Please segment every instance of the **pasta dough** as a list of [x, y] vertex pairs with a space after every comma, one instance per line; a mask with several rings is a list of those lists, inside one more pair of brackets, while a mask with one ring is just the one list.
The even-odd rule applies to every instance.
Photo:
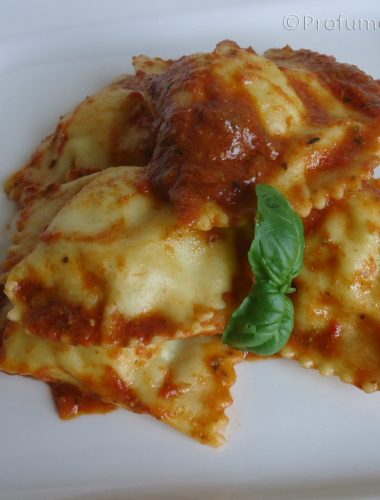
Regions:
[[314, 211], [305, 222], [306, 245], [304, 267], [296, 282], [297, 292], [292, 296], [295, 308], [295, 327], [289, 342], [282, 352], [284, 357], [297, 359], [304, 367], [317, 367], [323, 375], [338, 375], [343, 381], [354, 384], [370, 392], [378, 389], [380, 382], [380, 327], [379, 314], [380, 292], [380, 181], [374, 180], [363, 187], [362, 191], [347, 193], [342, 200], [333, 202], [322, 211]]
[[220, 446], [224, 441], [222, 432], [228, 421], [224, 409], [232, 403], [230, 389], [235, 380], [234, 364], [242, 360], [244, 354], [223, 345], [218, 337], [204, 337], [164, 342], [154, 346], [140, 347], [135, 349], [117, 348], [70, 346], [25, 334], [17, 324], [10, 323], [6, 332], [0, 366], [7, 372], [33, 376], [48, 382], [63, 382], [71, 384], [83, 391], [89, 391], [96, 394], [106, 401], [138, 413], [147, 413], [205, 444]]
[[243, 49], [233, 42], [226, 41], [219, 44], [212, 53], [185, 56], [175, 61], [168, 61], [166, 67], [160, 60], [152, 59], [150, 68], [145, 57], [134, 62], [159, 125], [157, 139], [149, 169], [150, 178], [158, 193], [170, 199], [183, 219], [207, 230], [211, 227], [243, 223], [253, 210], [253, 189], [256, 182], [266, 182], [281, 190], [301, 216], [306, 217], [313, 207], [322, 209], [328, 200], [341, 198], [346, 189], [358, 189], [363, 179], [368, 179], [379, 161], [380, 107], [380, 85], [355, 67], [337, 63], [334, 59], [307, 51], [293, 51], [289, 48], [269, 51], [261, 57], [251, 49]]
[[380, 84], [354, 67], [338, 63], [334, 59], [305, 50], [273, 49], [262, 55], [226, 40], [210, 53], [193, 54], [173, 61], [141, 56], [134, 58], [136, 76], [124, 75], [62, 117], [54, 134], [43, 141], [29, 162], [6, 182], [6, 192], [21, 208], [14, 241], [3, 264], [0, 297], [0, 370], [34, 377], [55, 386], [54, 394], [61, 416], [65, 417], [66, 395], [92, 402], [92, 410], [107, 411], [116, 406], [151, 415], [203, 443], [219, 447], [223, 442], [223, 431], [228, 421], [224, 409], [232, 403], [230, 389], [235, 380], [234, 365], [246, 358], [244, 353], [223, 345], [220, 337], [231, 315], [247, 294], [254, 280], [247, 256], [256, 216], [255, 183], [269, 183], [283, 192], [304, 220], [306, 241], [304, 268], [294, 284], [295, 328], [281, 356], [298, 360], [304, 367], [316, 366], [325, 375], [333, 374], [370, 392], [380, 388], [380, 323], [377, 316], [380, 300], [380, 181], [369, 180], [380, 156]]
[[47, 187], [51, 190], [54, 186], [112, 166], [123, 165], [147, 165], [151, 152], [151, 114], [148, 109], [139, 85], [135, 77], [124, 75], [116, 80], [96, 94], [87, 98], [71, 112], [61, 118], [55, 132], [44, 140], [28, 162], [6, 181], [5, 189], [9, 197], [24, 204], [37, 195], [42, 195]]
[[126, 346], [139, 342], [148, 343], [176, 337], [221, 334], [234, 304], [231, 295], [236, 268], [234, 231], [229, 229], [210, 233], [192, 230], [178, 222], [170, 207], [144, 192], [144, 186], [139, 185], [143, 171], [139, 168], [117, 167], [98, 174], [64, 205], [47, 228], [34, 250], [11, 271], [6, 284], [5, 290], [13, 305], [9, 318], [22, 324], [29, 333], [74, 344], [108, 344]]

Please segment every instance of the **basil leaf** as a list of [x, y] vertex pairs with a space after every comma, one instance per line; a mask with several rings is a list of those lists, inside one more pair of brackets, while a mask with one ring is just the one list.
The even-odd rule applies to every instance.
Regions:
[[252, 352], [261, 355], [272, 355], [281, 350], [287, 342], [294, 326], [294, 306], [285, 294], [294, 291], [291, 287], [292, 280], [296, 277], [302, 268], [304, 255], [304, 242], [303, 225], [301, 220], [283, 195], [271, 186], [261, 184], [256, 186], [258, 205], [254, 239], [248, 253], [249, 260], [255, 275], [256, 281], [250, 294], [233, 314], [222, 336], [222, 341], [236, 348]]
[[303, 225], [300, 217], [296, 214], [287, 200], [279, 191], [269, 185], [259, 184], [256, 189], [258, 203], [257, 212], [257, 219], [254, 239], [248, 254], [249, 260], [254, 272], [257, 281], [269, 281], [278, 286], [280, 290], [286, 293], [290, 291], [291, 282], [299, 273], [303, 263], [304, 253], [304, 246]]
[[222, 341], [238, 349], [253, 352], [260, 355], [270, 355], [274, 354], [283, 348], [286, 344], [292, 331], [294, 324], [294, 310], [293, 305], [287, 296], [273, 288], [270, 284], [264, 283], [258, 283], [253, 288], [250, 294], [233, 314], [223, 334]]

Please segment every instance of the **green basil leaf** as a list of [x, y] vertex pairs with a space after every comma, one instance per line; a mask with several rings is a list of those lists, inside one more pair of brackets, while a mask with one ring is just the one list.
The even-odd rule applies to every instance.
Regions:
[[291, 286], [292, 280], [298, 275], [303, 264], [304, 252], [304, 242], [303, 225], [301, 220], [284, 196], [273, 187], [262, 184], [256, 186], [256, 191], [258, 204], [255, 231], [255, 236], [248, 254], [249, 261], [254, 272], [256, 281], [250, 294], [233, 314], [222, 336], [222, 341], [236, 348], [252, 352], [261, 355], [272, 355], [281, 350], [287, 342], [294, 326], [294, 308], [292, 303], [285, 294], [295, 291]]
[[294, 324], [294, 310], [293, 305], [287, 296], [275, 289], [271, 284], [265, 283], [257, 283], [253, 288], [250, 294], [233, 314], [223, 334], [222, 341], [236, 348], [262, 355], [272, 355], [282, 349], [286, 344], [292, 331]]
[[257, 199], [258, 203], [255, 236], [248, 255], [250, 263], [252, 267], [257, 281], [270, 282], [274, 284], [286, 294], [290, 290], [291, 282], [299, 273], [303, 264], [304, 252], [304, 246], [303, 225], [300, 217], [296, 214], [287, 200], [279, 191], [269, 185], [259, 184], [256, 188]]

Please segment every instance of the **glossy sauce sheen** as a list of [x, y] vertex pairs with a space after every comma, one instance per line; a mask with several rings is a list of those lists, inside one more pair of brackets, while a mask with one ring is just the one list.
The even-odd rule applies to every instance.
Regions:
[[232, 349], [222, 344], [218, 337], [202, 337], [163, 342], [154, 346], [141, 346], [129, 349], [74, 346], [52, 341], [28, 334], [16, 324], [10, 322], [5, 341], [5, 354], [1, 367], [6, 372], [28, 375], [53, 384], [58, 409], [62, 418], [72, 418], [83, 413], [105, 411], [111, 409], [110, 405], [120, 406], [137, 413], [146, 413], [209, 445], [218, 446], [224, 441], [221, 432], [228, 420], [223, 410], [232, 403], [230, 389], [236, 378], [234, 365], [244, 359], [244, 353]]
[[[31, 281], [19, 282], [17, 295], [31, 306], [25, 318], [25, 325], [32, 334], [42, 336], [53, 341], [68, 341], [73, 345], [89, 345], [102, 343], [101, 332], [104, 305], [100, 302], [95, 308], [89, 310], [80, 305], [72, 304], [56, 295], [54, 289], [44, 289], [39, 283]], [[112, 319], [112, 327], [109, 333], [109, 344], [123, 346], [131, 339], [136, 339], [142, 343], [149, 344], [153, 337], [160, 334], [168, 336], [173, 335], [178, 326], [162, 314], [152, 313], [128, 320], [116, 313]], [[219, 333], [223, 332], [224, 321], [222, 321]]]
[[[272, 98], [272, 93], [283, 100], [284, 108], [273, 112], [279, 115], [297, 109], [303, 123], [298, 128], [289, 121], [286, 132], [274, 133], [268, 129], [267, 119], [252, 98], [248, 88], [256, 73], [263, 69], [258, 62], [248, 62], [250, 54], [257, 56], [252, 49], [242, 49], [232, 42], [222, 42], [213, 53], [184, 57], [168, 64], [168, 69], [161, 74], [140, 74], [156, 116], [157, 139], [149, 169], [151, 183], [161, 196], [171, 199], [184, 221], [191, 223], [197, 219], [205, 202], [212, 201], [223, 207], [233, 223], [253, 213], [255, 182], [268, 182], [284, 191], [301, 215], [306, 216], [311, 208], [310, 201], [304, 200], [306, 189], [312, 202], [322, 206], [323, 198], [338, 197], [340, 190], [351, 185], [356, 189], [362, 175], [367, 179], [379, 158], [378, 136], [380, 132], [380, 84], [353, 66], [337, 63], [335, 59], [308, 51], [293, 51], [289, 48], [269, 51], [265, 55], [278, 65], [281, 72], [270, 81], [274, 88], [267, 94], [263, 92], [261, 105]], [[325, 127], [342, 128], [343, 136], [337, 141], [330, 140], [327, 147], [318, 144]], [[304, 156], [304, 181], [293, 178], [293, 168], [300, 154]], [[300, 101], [296, 105], [275, 79], [286, 77], [287, 83]], [[330, 172], [336, 172], [342, 187], [331, 186]], [[230, 65], [228, 81], [221, 77], [221, 68]], [[307, 73], [306, 84], [297, 72], [298, 68]], [[323, 181], [317, 192], [315, 180], [319, 178]], [[330, 109], [332, 100], [340, 113]], [[322, 170], [327, 172], [325, 178], [319, 177]], [[346, 166], [352, 166], [353, 172], [346, 170]], [[273, 121], [278, 119], [274, 113]], [[241, 65], [235, 65], [241, 59]]]
[[[354, 192], [370, 175], [379, 158], [380, 112], [380, 84], [354, 67], [337, 63], [333, 58], [288, 47], [267, 52], [264, 58], [231, 42], [221, 42], [213, 53], [187, 56], [175, 61], [145, 60], [145, 69], [138, 70], [138, 77], [123, 77], [88, 99], [60, 121], [54, 134], [43, 142], [26, 166], [7, 182], [8, 196], [25, 204], [14, 243], [4, 267], [8, 295], [13, 303], [9, 323], [0, 314], [0, 368], [6, 372], [29, 375], [51, 384], [60, 418], [67, 419], [87, 413], [105, 413], [119, 406], [137, 413], [146, 413], [209, 445], [218, 446], [223, 442], [221, 431], [228, 420], [223, 410], [233, 402], [230, 389], [235, 380], [234, 365], [244, 359], [263, 359], [222, 345], [220, 337], [231, 314], [248, 293], [254, 279], [247, 257], [255, 212], [255, 183], [268, 182], [282, 191], [305, 220], [307, 247], [303, 274], [296, 280], [294, 332], [283, 354], [371, 391], [380, 386], [380, 337], [378, 275], [380, 271], [380, 195], [376, 181], [366, 185], [359, 194]], [[208, 204], [223, 208], [207, 227], [191, 227]], [[0, 291], [0, 310], [8, 307], [6, 296]], [[81, 184], [81, 178], [104, 169], [101, 173]], [[39, 195], [47, 204], [38, 204]]]
[[[9, 274], [6, 289], [8, 295], [15, 306], [10, 313], [13, 320], [22, 322], [29, 332], [56, 341], [61, 341], [75, 345], [110, 345], [127, 347], [139, 342], [146, 344], [171, 338], [221, 334], [236, 302], [233, 280], [238, 267], [234, 230], [222, 228], [208, 232], [191, 229], [178, 223], [171, 208], [153, 198], [141, 187], [141, 191], [135, 187], [136, 180], [140, 181], [141, 168], [135, 167], [116, 167], [92, 176], [90, 181], [62, 207], [53, 219], [35, 247]], [[63, 205], [57, 197], [57, 208]]]
[[[249, 95], [242, 84], [242, 74], [237, 72], [233, 85], [227, 86], [210, 71], [206, 68], [198, 68], [197, 59], [190, 56], [183, 58], [171, 65], [163, 75], [149, 77], [148, 93], [155, 104], [159, 123], [157, 142], [149, 168], [150, 177], [153, 184], [164, 197], [168, 196], [175, 203], [184, 219], [191, 222], [196, 216], [202, 202], [206, 200], [216, 201], [231, 213], [251, 212], [254, 202], [252, 193], [256, 178], [265, 174], [263, 169], [281, 168], [281, 153], [283, 146], [280, 141], [270, 137], [262, 127]], [[180, 89], [195, 96], [195, 102], [182, 108], [169, 104], [174, 91]], [[231, 51], [230, 58], [238, 56], [237, 52]], [[216, 63], [211, 55], [210, 65]]]
[[298, 50], [292, 50], [289, 46], [282, 49], [271, 49], [264, 54], [281, 67], [287, 67], [305, 69], [314, 73], [329, 87], [337, 98], [353, 108], [359, 109], [364, 113], [375, 117], [380, 115], [380, 87], [379, 82], [373, 79], [353, 65], [338, 63], [335, 58], [304, 49]]
[[69, 384], [58, 383], [56, 384], [50, 384], [54, 401], [55, 401], [58, 413], [61, 419], [66, 420], [87, 414], [100, 413], [108, 413], [116, 409], [113, 404], [104, 402], [97, 395], [82, 392], [74, 386]]
[[380, 180], [371, 180], [359, 192], [349, 193], [341, 200], [336, 200], [323, 210], [313, 211], [305, 221], [305, 239], [306, 245], [304, 267], [295, 283], [297, 291], [291, 296], [295, 307], [295, 325], [291, 338], [282, 353], [285, 357], [295, 358], [308, 367], [314, 366], [326, 375], [336, 374], [344, 380], [370, 392], [380, 387], [380, 322], [378, 316], [380, 300], [379, 278], [380, 270]]
[[[92, 309], [71, 303], [57, 295], [54, 290], [43, 288], [38, 282], [26, 281], [18, 283], [17, 295], [20, 299], [29, 304], [28, 311], [24, 319], [26, 328], [34, 335], [41, 336], [53, 341], [59, 341], [68, 342], [73, 345], [102, 345], [101, 327], [104, 314], [104, 306], [102, 302]], [[157, 312], [138, 316], [133, 319], [126, 319], [120, 314], [114, 313], [111, 319], [110, 326], [107, 337], [107, 343], [114, 346], [124, 346], [134, 339], [144, 344], [149, 344], [155, 336], [173, 337], [180, 326], [164, 315]], [[248, 276], [236, 276], [234, 288], [239, 289], [224, 295], [227, 304], [237, 304], [236, 296], [243, 294], [242, 290], [249, 291], [250, 283]], [[213, 322], [215, 326], [212, 332], [213, 335], [222, 333], [226, 323], [226, 312], [215, 311]], [[237, 287], [239, 278], [247, 282], [240, 281], [241, 286]]]

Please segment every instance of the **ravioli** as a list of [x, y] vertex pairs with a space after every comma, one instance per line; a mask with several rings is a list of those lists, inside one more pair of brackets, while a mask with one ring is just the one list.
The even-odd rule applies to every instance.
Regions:
[[191, 229], [179, 223], [170, 206], [153, 197], [146, 189], [143, 169], [136, 167], [116, 167], [98, 174], [67, 202], [54, 218], [31, 253], [15, 266], [9, 275], [5, 290], [13, 305], [8, 318], [21, 323], [29, 333], [77, 345], [118, 345], [126, 347], [141, 342], [146, 343], [197, 335], [212, 335], [221, 334], [232, 310], [236, 305], [233, 291], [236, 272], [235, 232], [231, 229], [207, 232]]
[[297, 359], [304, 367], [316, 367], [324, 375], [338, 375], [343, 381], [354, 384], [368, 392], [378, 390], [380, 383], [380, 322], [379, 315], [380, 293], [380, 180], [372, 180], [359, 191], [347, 193], [342, 200], [332, 202], [324, 210], [314, 211], [305, 221], [306, 245], [304, 267], [295, 283], [297, 290], [293, 297], [295, 309], [295, 327], [289, 342], [282, 352], [283, 357]]
[[67, 183], [52, 187], [50, 190], [46, 190], [43, 196], [34, 197], [20, 212], [16, 226], [16, 231], [12, 239], [14, 244], [9, 248], [6, 258], [2, 265], [2, 269], [3, 273], [0, 277], [0, 282], [5, 283], [9, 272], [13, 267], [31, 252], [38, 241], [40, 236], [58, 212], [65, 204], [69, 200], [96, 174], [92, 174]]
[[[300, 170], [299, 160], [304, 156], [303, 164], [306, 170], [303, 178], [293, 179], [291, 186], [285, 179], [286, 185], [279, 179], [276, 183], [277, 187], [283, 190], [292, 201], [297, 196], [301, 196], [300, 201], [295, 204], [296, 208], [310, 196], [312, 206], [321, 209], [329, 199], [340, 199], [346, 189], [355, 190], [359, 188], [363, 180], [371, 178], [374, 168], [379, 164], [380, 128], [380, 83], [353, 65], [338, 63], [335, 58], [307, 50], [293, 50], [288, 46], [281, 49], [271, 49], [264, 54], [266, 58], [274, 62], [286, 76], [287, 80], [302, 100], [308, 111], [309, 144], [304, 145], [304, 152], [291, 151], [288, 168], [294, 166], [295, 172]], [[300, 211], [301, 215], [307, 216], [306, 212]]]
[[28, 335], [16, 323], [10, 323], [5, 334], [1, 366], [6, 372], [27, 375], [49, 382], [63, 382], [71, 384], [83, 391], [96, 394], [106, 401], [139, 413], [147, 413], [205, 444], [219, 446], [224, 443], [223, 431], [228, 422], [224, 409], [232, 403], [230, 389], [235, 380], [234, 365], [243, 359], [243, 353], [234, 350], [222, 344], [219, 337], [203, 337], [164, 342], [154, 346], [138, 347], [134, 349], [118, 348], [71, 346]]
[[227, 421], [224, 409], [232, 403], [230, 389], [235, 380], [234, 366], [246, 356], [223, 344], [220, 337], [232, 313], [248, 293], [254, 279], [247, 259], [256, 207], [254, 190], [256, 183], [269, 183], [283, 192], [304, 220], [306, 240], [305, 263], [292, 296], [295, 308], [295, 329], [281, 356], [296, 359], [305, 367], [316, 366], [325, 375], [333, 374], [370, 392], [380, 388], [380, 321], [377, 314], [380, 301], [380, 181], [368, 181], [380, 157], [380, 84], [354, 67], [338, 63], [333, 58], [302, 50], [272, 49], [263, 56], [225, 40], [212, 53], [188, 55], [174, 61], [142, 56], [134, 58], [136, 77], [125, 75], [82, 103], [60, 120], [56, 132], [42, 143], [29, 162], [6, 182], [6, 193], [22, 207], [13, 244], [3, 264], [0, 297], [0, 370], [34, 377], [52, 385], [60, 415], [66, 418], [78, 401], [102, 412], [119, 406], [138, 413], [147, 413], [205, 444], [220, 446]]
[[190, 55], [164, 64], [158, 59], [151, 59], [151, 71], [146, 57], [136, 58], [135, 65], [158, 124], [158, 134], [148, 172], [156, 191], [173, 203], [182, 219], [208, 231], [210, 227], [244, 223], [254, 211], [253, 190], [256, 182], [269, 183], [283, 192], [301, 216], [306, 217], [313, 207], [322, 209], [329, 199], [340, 199], [346, 189], [358, 189], [363, 179], [369, 179], [380, 158], [380, 112], [380, 84], [354, 67], [338, 63], [334, 59], [308, 52], [287, 49], [269, 51], [264, 58], [250, 49], [242, 49], [235, 42], [226, 41], [218, 44], [213, 53]]
[[113, 82], [98, 93], [85, 99], [71, 112], [61, 118], [55, 132], [44, 140], [28, 162], [6, 181], [5, 190], [9, 197], [24, 204], [31, 198], [37, 195], [42, 195], [45, 189], [52, 185], [73, 180], [84, 175], [99, 171], [110, 166], [127, 165], [146, 165], [150, 159], [152, 144], [151, 132], [152, 120], [151, 114], [146, 104], [138, 82], [134, 76], [124, 75]]

